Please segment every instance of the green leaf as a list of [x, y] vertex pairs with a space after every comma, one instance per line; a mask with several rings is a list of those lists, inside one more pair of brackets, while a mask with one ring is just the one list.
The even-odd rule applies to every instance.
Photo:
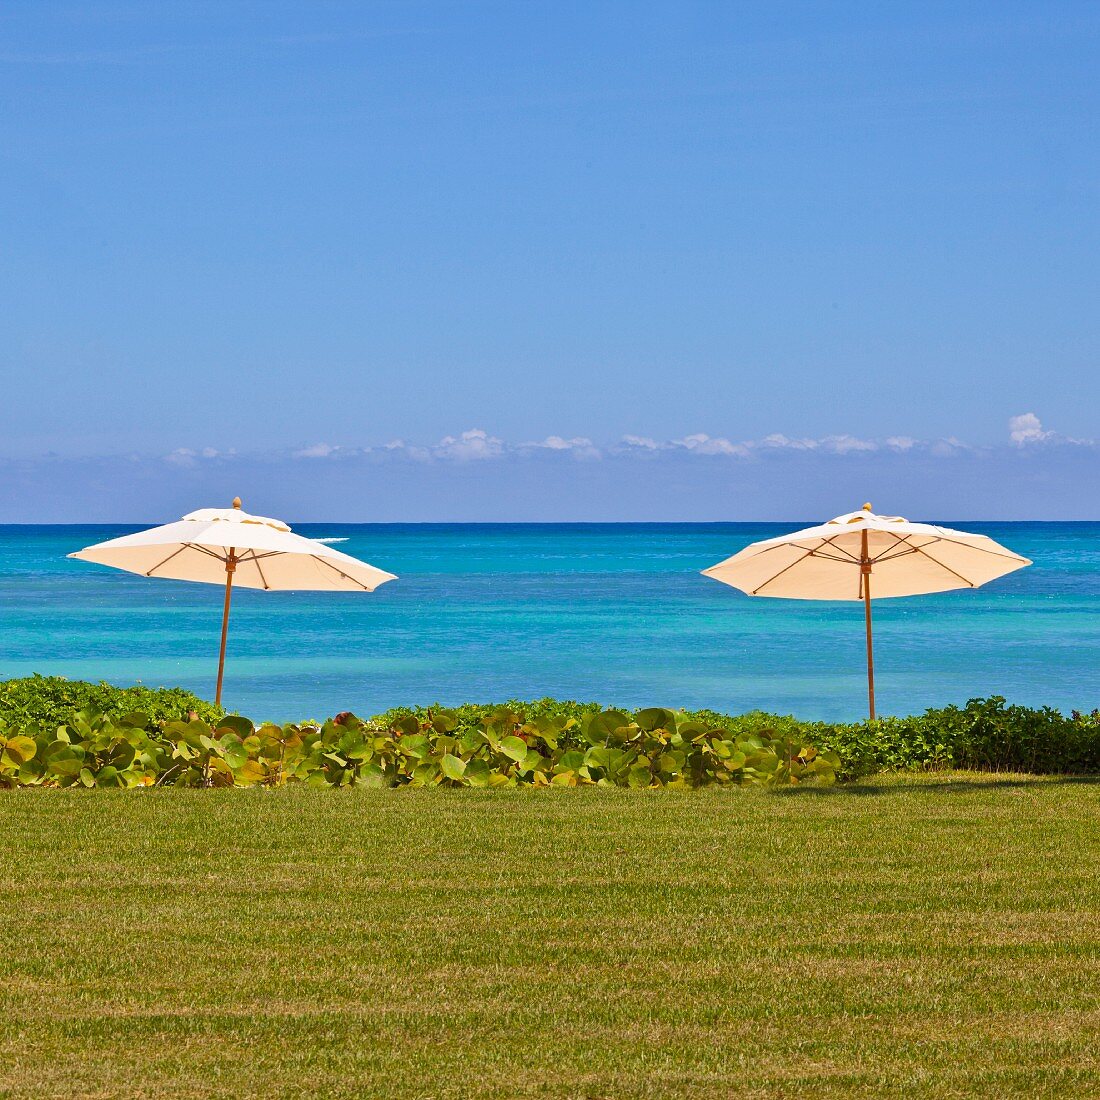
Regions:
[[383, 768], [376, 763], [371, 762], [363, 765], [359, 770], [360, 781], [365, 785], [369, 787], [383, 787], [389, 785], [386, 774]]
[[126, 770], [133, 761], [137, 753], [136, 747], [127, 741], [122, 741], [115, 744], [112, 749], [110, 757], [111, 764], [120, 771]]
[[452, 754], [448, 754], [443, 756], [440, 762], [440, 769], [444, 776], [452, 780], [461, 781], [466, 770], [466, 764], [458, 757]]
[[256, 760], [248, 759], [236, 769], [237, 773], [236, 777], [239, 782], [249, 785], [257, 783], [263, 780], [266, 774], [263, 765]]
[[48, 761], [48, 768], [51, 773], [60, 777], [71, 777], [79, 775], [82, 770], [82, 760], [74, 755], [66, 757], [57, 757]]
[[643, 731], [650, 732], [660, 729], [664, 729], [672, 732], [676, 732], [676, 716], [673, 712], [664, 708], [649, 708], [637, 712], [635, 716], [635, 722]]
[[503, 753], [515, 761], [519, 762], [525, 759], [528, 749], [527, 743], [521, 738], [515, 735], [511, 735], [502, 739], [501, 744], [501, 749]]
[[251, 735], [254, 731], [253, 723], [249, 719], [236, 715], [226, 715], [219, 720], [216, 727], [218, 731], [227, 730], [238, 735], [242, 739]]
[[17, 766], [22, 765], [33, 758], [37, 750], [36, 742], [27, 736], [16, 736], [7, 740], [5, 744], [2, 759], [5, 764]]
[[19, 768], [18, 775], [20, 783], [29, 785], [37, 783], [46, 774], [46, 766], [44, 761], [40, 759], [36, 759], [26, 762]]
[[729, 757], [723, 760], [723, 764], [726, 769], [732, 772], [742, 769], [746, 762], [746, 755], [738, 751], [734, 751]]
[[140, 711], [131, 711], [124, 714], [116, 720], [116, 724], [121, 727], [143, 729], [151, 725], [151, 719], [149, 715]]
[[233, 734], [223, 740], [221, 747], [222, 756], [228, 766], [233, 769], [238, 769], [246, 763], [249, 757], [240, 740]]
[[585, 759], [585, 753], [577, 750], [572, 750], [562, 754], [554, 768], [556, 772], [576, 771], [584, 765]]
[[626, 750], [609, 746], [593, 746], [585, 755], [585, 766], [590, 767], [596, 767], [602, 770], [608, 779], [615, 782], [625, 779], [626, 770], [636, 758], [636, 753]]
[[621, 744], [626, 734], [635, 728], [628, 715], [618, 711], [609, 710], [586, 715], [582, 721], [582, 731], [586, 739], [591, 743], [604, 743]]
[[491, 775], [491, 769], [489, 763], [483, 759], [478, 758], [468, 761], [465, 766], [464, 779], [470, 786], [481, 787], [488, 786]]
[[414, 782], [420, 785], [423, 785], [437, 781], [440, 776], [440, 771], [439, 767], [435, 762], [429, 761], [418, 765], [413, 771], [411, 777]]
[[397, 746], [400, 752], [407, 756], [421, 759], [430, 754], [430, 747], [428, 738], [424, 735], [416, 734], [409, 736], [404, 736], [398, 741]]
[[536, 750], [529, 747], [523, 759], [517, 762], [519, 771], [526, 772], [542, 771], [548, 765], [548, 761]]

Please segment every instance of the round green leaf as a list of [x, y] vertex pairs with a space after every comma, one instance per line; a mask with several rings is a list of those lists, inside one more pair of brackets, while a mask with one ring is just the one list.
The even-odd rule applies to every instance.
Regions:
[[517, 762], [523, 761], [527, 754], [528, 748], [527, 744], [522, 738], [513, 735], [503, 738], [500, 743], [502, 752], [513, 760]]
[[467, 762], [465, 766], [464, 779], [470, 786], [483, 787], [489, 785], [491, 770], [489, 763], [483, 759], [474, 759]]
[[457, 781], [461, 780], [466, 770], [466, 764], [458, 757], [452, 754], [445, 754], [440, 761], [440, 769], [447, 778]]
[[3, 752], [3, 763], [19, 766], [33, 758], [37, 748], [36, 743], [31, 738], [24, 736], [17, 736], [7, 740]]

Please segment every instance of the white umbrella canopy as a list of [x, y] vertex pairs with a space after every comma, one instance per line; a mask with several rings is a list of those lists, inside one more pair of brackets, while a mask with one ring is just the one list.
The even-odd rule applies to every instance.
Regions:
[[395, 576], [322, 543], [293, 533], [290, 527], [279, 520], [255, 516], [236, 508], [193, 511], [178, 521], [97, 544], [69, 555], [73, 558], [103, 564], [145, 576], [224, 584], [230, 550], [235, 557], [234, 586], [272, 590], [326, 590], [371, 591]]
[[397, 577], [318, 541], [294, 534], [288, 525], [279, 520], [252, 515], [242, 510], [239, 497], [230, 509], [203, 509], [188, 514], [178, 521], [87, 547], [68, 556], [148, 576], [226, 585], [216, 698], [220, 704], [231, 592], [233, 586], [270, 590], [323, 590], [368, 592]]
[[892, 598], [976, 587], [1032, 563], [985, 536], [924, 523], [913, 523], [901, 517], [876, 515], [867, 503], [861, 511], [842, 515], [824, 524], [753, 544], [702, 573], [751, 595], [791, 599], [863, 601], [865, 606], [870, 717], [875, 718], [871, 613], [871, 598]]
[[872, 513], [869, 507], [781, 537], [755, 543], [702, 573], [750, 594], [781, 598], [829, 600], [864, 600], [863, 566], [865, 559], [874, 578], [873, 598], [891, 598], [975, 587], [1032, 563], [985, 536]]

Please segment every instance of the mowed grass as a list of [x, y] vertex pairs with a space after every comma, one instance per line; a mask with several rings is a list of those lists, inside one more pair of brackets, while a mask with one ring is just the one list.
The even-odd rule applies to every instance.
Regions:
[[784, 792], [488, 791], [25, 791], [3, 795], [0, 1095], [10, 1097], [637, 1097], [1100, 1096], [1100, 786], [1086, 781], [953, 774]]

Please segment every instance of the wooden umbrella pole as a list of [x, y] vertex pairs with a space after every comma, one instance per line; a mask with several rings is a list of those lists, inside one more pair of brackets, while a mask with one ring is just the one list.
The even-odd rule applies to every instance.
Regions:
[[865, 613], [868, 694], [869, 714], [870, 720], [874, 721], [876, 717], [875, 701], [872, 626], [871, 581], [872, 565], [869, 554], [867, 533], [865, 529], [862, 533], [861, 576]]
[[218, 670], [216, 689], [215, 704], [220, 706], [226, 649], [233, 577], [236, 565], [235, 546], [229, 549], [225, 562], [226, 579]]

